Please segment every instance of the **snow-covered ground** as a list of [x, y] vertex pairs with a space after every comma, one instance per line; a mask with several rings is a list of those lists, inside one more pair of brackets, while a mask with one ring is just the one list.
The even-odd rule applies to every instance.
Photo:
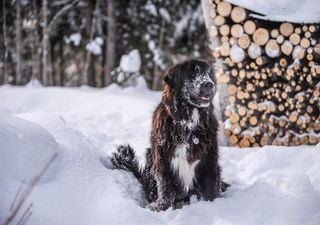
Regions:
[[27, 223], [32, 225], [119, 224], [171, 224], [254, 225], [320, 225], [320, 146], [280, 147], [270, 146], [262, 148], [242, 149], [221, 146], [221, 163], [223, 170], [223, 176], [231, 185], [224, 197], [211, 202], [199, 201], [194, 200], [191, 204], [180, 209], [156, 213], [141, 207], [143, 201], [138, 183], [129, 172], [108, 169], [107, 155], [113, 152], [117, 144], [130, 143], [136, 149], [139, 156], [143, 159], [144, 149], [149, 146], [149, 137], [151, 117], [154, 108], [161, 98], [161, 93], [148, 91], [140, 81], [138, 87], [124, 89], [114, 86], [105, 89], [79, 88], [53, 88], [16, 87], [4, 86], [0, 87], [0, 225], [9, 214], [10, 206], [19, 187], [39, 173], [42, 167], [53, 154], [57, 153], [58, 157], [42, 179], [38, 182], [30, 196], [25, 203], [16, 221], [20, 218], [24, 210], [32, 203], [32, 214]]

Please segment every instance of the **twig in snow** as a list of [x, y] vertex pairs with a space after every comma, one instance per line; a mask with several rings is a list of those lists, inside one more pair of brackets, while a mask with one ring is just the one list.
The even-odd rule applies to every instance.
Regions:
[[[25, 189], [25, 190], [21, 195], [21, 197], [18, 202], [16, 206], [11, 213], [7, 218], [3, 224], [4, 225], [8, 225], [17, 215], [22, 206], [28, 197], [31, 193], [34, 187], [44, 174], [52, 163], [53, 163], [56, 158], [58, 154], [56, 153], [55, 153], [46, 164], [40, 172], [40, 173], [31, 179], [31, 180]], [[29, 215], [28, 213], [27, 220], [31, 215], [31, 214]]]

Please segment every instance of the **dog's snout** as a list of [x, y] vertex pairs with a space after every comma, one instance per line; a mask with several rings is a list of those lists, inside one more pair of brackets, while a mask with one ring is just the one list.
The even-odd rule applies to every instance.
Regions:
[[204, 82], [202, 85], [202, 87], [203, 91], [207, 92], [211, 91], [211, 90], [213, 87], [213, 83], [211, 82]]

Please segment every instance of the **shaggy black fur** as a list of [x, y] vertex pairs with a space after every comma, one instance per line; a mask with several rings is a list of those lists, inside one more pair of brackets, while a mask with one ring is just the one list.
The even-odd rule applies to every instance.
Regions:
[[151, 203], [146, 207], [157, 211], [164, 210], [171, 206], [178, 208], [184, 204], [189, 202], [190, 196], [194, 194], [201, 198], [211, 201], [219, 195], [219, 192], [223, 191], [228, 186], [221, 181], [220, 172], [220, 168], [218, 164], [218, 150], [217, 137], [218, 123], [213, 113], [213, 109], [212, 100], [215, 93], [216, 79], [210, 66], [205, 62], [201, 60], [190, 60], [173, 66], [167, 72], [164, 77], [165, 87], [162, 100], [154, 112], [152, 120], [151, 145], [151, 149], [147, 149], [146, 160], [146, 166], [142, 169], [140, 169], [133, 149], [129, 146], [119, 146], [116, 153], [113, 154], [112, 161], [115, 168], [131, 171], [137, 178], [142, 185], [146, 195], [146, 199]]

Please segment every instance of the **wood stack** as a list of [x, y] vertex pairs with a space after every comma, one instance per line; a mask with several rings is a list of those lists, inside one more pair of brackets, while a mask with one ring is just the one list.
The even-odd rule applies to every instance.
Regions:
[[212, 53], [215, 58], [223, 59], [224, 65], [220, 81], [228, 84], [228, 105], [225, 110], [225, 134], [230, 137], [230, 143], [235, 146], [245, 147], [269, 145], [286, 145], [315, 144], [320, 142], [320, 45], [319, 41], [320, 33], [319, 24], [300, 24], [273, 22], [256, 19], [249, 16], [252, 12], [224, 1], [213, 0], [211, 15], [215, 25], [209, 31], [209, 36], [218, 38], [221, 44]]

